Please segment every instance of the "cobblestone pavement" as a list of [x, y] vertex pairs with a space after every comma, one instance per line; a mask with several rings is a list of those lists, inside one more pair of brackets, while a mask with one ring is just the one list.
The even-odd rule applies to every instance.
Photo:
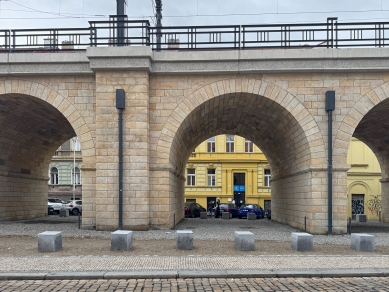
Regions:
[[170, 257], [166, 256], [139, 256], [135, 257], [121, 256], [103, 256], [99, 257], [95, 256], [87, 256], [81, 257], [73, 256], [64, 258], [44, 255], [40, 257], [0, 257], [0, 272], [45, 272], [49, 271], [54, 272], [66, 271], [70, 272], [93, 271], [149, 271], [196, 270], [242, 270], [263, 269], [274, 270], [291, 269], [302, 270], [325, 269], [389, 269], [389, 256], [385, 255], [379, 256], [306, 256], [302, 255], [294, 256], [242, 256], [238, 257], [232, 256], [184, 256], [180, 257], [174, 256]]
[[56, 280], [0, 281], [0, 291], [4, 292], [19, 291], [70, 291], [74, 292], [83, 291], [140, 291], [144, 292], [149, 291], [200, 291], [365, 291], [389, 291], [389, 277], [381, 278], [369, 277], [371, 278], [356, 278], [350, 277], [348, 278], [241, 278], [237, 279], [227, 278], [212, 278], [184, 279], [180, 278], [176, 279], [142, 279], [120, 280]]

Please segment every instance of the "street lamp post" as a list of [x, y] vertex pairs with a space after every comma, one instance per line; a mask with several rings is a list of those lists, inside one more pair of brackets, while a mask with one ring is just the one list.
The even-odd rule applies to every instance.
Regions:
[[76, 169], [75, 160], [76, 145], [77, 141], [77, 136], [72, 138], [73, 144], [74, 161], [73, 168], [73, 202], [75, 199], [75, 190], [76, 178], [75, 167]]

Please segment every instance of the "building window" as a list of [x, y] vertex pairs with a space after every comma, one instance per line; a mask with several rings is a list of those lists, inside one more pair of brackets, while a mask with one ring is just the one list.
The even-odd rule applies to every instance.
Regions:
[[264, 186], [266, 187], [270, 187], [271, 185], [270, 178], [271, 180], [271, 173], [270, 169], [265, 169], [264, 182]]
[[187, 169], [187, 185], [190, 186], [195, 186], [195, 169]]
[[233, 153], [234, 151], [234, 135], [227, 135], [226, 138], [226, 152]]
[[253, 142], [252, 142], [249, 140], [245, 139], [245, 152], [248, 153], [252, 153], [253, 151]]
[[77, 167], [76, 166], [74, 170], [72, 167], [72, 185], [73, 183], [73, 178], [74, 180], [74, 181], [76, 185], [80, 185], [81, 183], [81, 173], [79, 168]]
[[215, 169], [208, 169], [208, 186], [215, 186], [216, 184], [216, 180]]
[[51, 167], [50, 174], [50, 184], [54, 185], [58, 185], [58, 169], [54, 167], [52, 169]]
[[208, 139], [207, 142], [207, 146], [208, 152], [213, 153], [215, 152], [215, 145], [216, 137], [212, 137]]
[[72, 143], [72, 149], [70, 150], [75, 151], [80, 151], [80, 143], [77, 137], [75, 137], [71, 139]]

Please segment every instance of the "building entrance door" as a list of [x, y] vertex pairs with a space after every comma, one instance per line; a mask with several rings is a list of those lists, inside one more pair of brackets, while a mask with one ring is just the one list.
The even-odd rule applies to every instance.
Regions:
[[235, 204], [239, 207], [243, 204], [245, 204], [245, 173], [234, 173], [234, 196]]
[[352, 218], [355, 219], [357, 214], [364, 214], [364, 194], [352, 194]]

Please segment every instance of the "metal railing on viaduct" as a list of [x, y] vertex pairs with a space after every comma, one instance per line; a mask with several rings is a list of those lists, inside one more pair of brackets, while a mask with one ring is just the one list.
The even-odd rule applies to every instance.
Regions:
[[[152, 27], [148, 21], [129, 21], [126, 16], [110, 16], [108, 21], [89, 21], [89, 28], [65, 28], [0, 30], [0, 52], [43, 51], [84, 50], [88, 47], [103, 46], [149, 46], [154, 50], [219, 50], [223, 49], [244, 50], [259, 48], [263, 49], [286, 48], [310, 48], [373, 47], [383, 47], [388, 46], [389, 34], [389, 22], [338, 22], [337, 18], [328, 18], [326, 22], [320, 23], [288, 24], [232, 25], [224, 26], [185, 26], [163, 27]], [[123, 33], [119, 34], [119, 28]]]

